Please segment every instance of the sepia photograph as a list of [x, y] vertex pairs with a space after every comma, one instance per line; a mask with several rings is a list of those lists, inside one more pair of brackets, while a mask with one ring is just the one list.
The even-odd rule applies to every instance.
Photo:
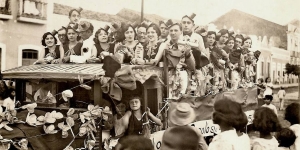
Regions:
[[295, 0], [81, 0], [0, 0], [0, 150], [300, 150], [300, 0]]

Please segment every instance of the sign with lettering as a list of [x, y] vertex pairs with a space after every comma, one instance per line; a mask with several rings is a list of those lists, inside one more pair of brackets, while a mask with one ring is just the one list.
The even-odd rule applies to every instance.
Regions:
[[135, 51], [134, 58], [139, 58], [143, 59], [144, 55], [144, 51], [143, 47], [141, 43], [139, 43], [136, 47]]
[[212, 136], [212, 135], [220, 133], [220, 130], [221, 132], [219, 125], [215, 124], [214, 124], [212, 120], [205, 120], [196, 122], [190, 124], [190, 126], [192, 126], [200, 130], [200, 131], [203, 136]]

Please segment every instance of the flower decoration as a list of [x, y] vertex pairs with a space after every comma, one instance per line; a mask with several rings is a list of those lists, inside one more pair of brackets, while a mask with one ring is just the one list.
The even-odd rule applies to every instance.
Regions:
[[46, 134], [54, 134], [58, 132], [58, 130], [55, 130], [55, 126], [52, 124], [48, 126], [46, 125], [44, 125], [43, 128]]
[[83, 83], [83, 76], [82, 78], [79, 74], [78, 77], [78, 79], [80, 84], [80, 88], [81, 87], [87, 90], [91, 90], [92, 88], [89, 86]]

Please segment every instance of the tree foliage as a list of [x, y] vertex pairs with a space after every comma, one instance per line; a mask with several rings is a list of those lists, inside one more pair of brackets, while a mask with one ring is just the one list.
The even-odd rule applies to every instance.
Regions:
[[295, 65], [287, 63], [286, 66], [286, 73], [288, 74], [292, 74], [298, 76], [300, 76], [300, 66], [299, 65]]

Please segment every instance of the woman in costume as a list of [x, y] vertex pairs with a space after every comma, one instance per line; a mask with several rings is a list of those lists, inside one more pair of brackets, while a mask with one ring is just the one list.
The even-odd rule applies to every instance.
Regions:
[[54, 30], [53, 32], [47, 32], [43, 35], [41, 43], [45, 47], [44, 51], [41, 51], [39, 58], [34, 64], [48, 64], [52, 63], [55, 64], [59, 63], [60, 56], [59, 45], [55, 45], [57, 44], [57, 38], [56, 40], [55, 36], [57, 33], [58, 32]]
[[93, 48], [92, 49], [92, 57], [86, 61], [90, 62], [89, 63], [97, 62], [101, 62], [101, 60], [103, 60], [105, 56], [112, 54], [114, 54], [115, 46], [115, 44], [113, 43], [107, 43], [109, 42], [109, 38], [108, 36], [109, 34], [108, 29], [109, 31], [109, 26], [106, 25], [104, 28], [101, 28], [96, 31], [94, 41], [95, 43]]
[[81, 51], [82, 43], [78, 42], [79, 38], [78, 33], [76, 30], [76, 25], [72, 26], [74, 27], [68, 26], [67, 29], [67, 40], [66, 44], [60, 46], [60, 55], [62, 59], [62, 62], [66, 63], [70, 62], [70, 56], [73, 55], [81, 55]]
[[161, 33], [159, 28], [158, 25], [152, 23], [152, 24], [149, 25], [146, 30], [147, 34], [148, 40], [147, 44], [144, 47], [143, 58], [133, 58], [132, 63], [134, 64], [138, 64], [145, 65], [143, 64], [152, 65], [157, 65], [161, 60], [163, 53], [163, 49], [160, 49], [160, 52], [159, 50], [161, 43], [162, 42], [158, 42], [158, 38], [160, 37]]
[[150, 129], [148, 128], [149, 126], [148, 117], [153, 121], [160, 126], [162, 125], [162, 124], [161, 120], [157, 118], [151, 113], [149, 108], [147, 108], [146, 112], [144, 112], [142, 111], [142, 107], [141, 98], [139, 97], [132, 97], [129, 102], [130, 110], [131, 111], [127, 111], [123, 117], [124, 119], [124, 124], [127, 130], [126, 129], [125, 135], [137, 135], [150, 136], [144, 134], [150, 134]]

